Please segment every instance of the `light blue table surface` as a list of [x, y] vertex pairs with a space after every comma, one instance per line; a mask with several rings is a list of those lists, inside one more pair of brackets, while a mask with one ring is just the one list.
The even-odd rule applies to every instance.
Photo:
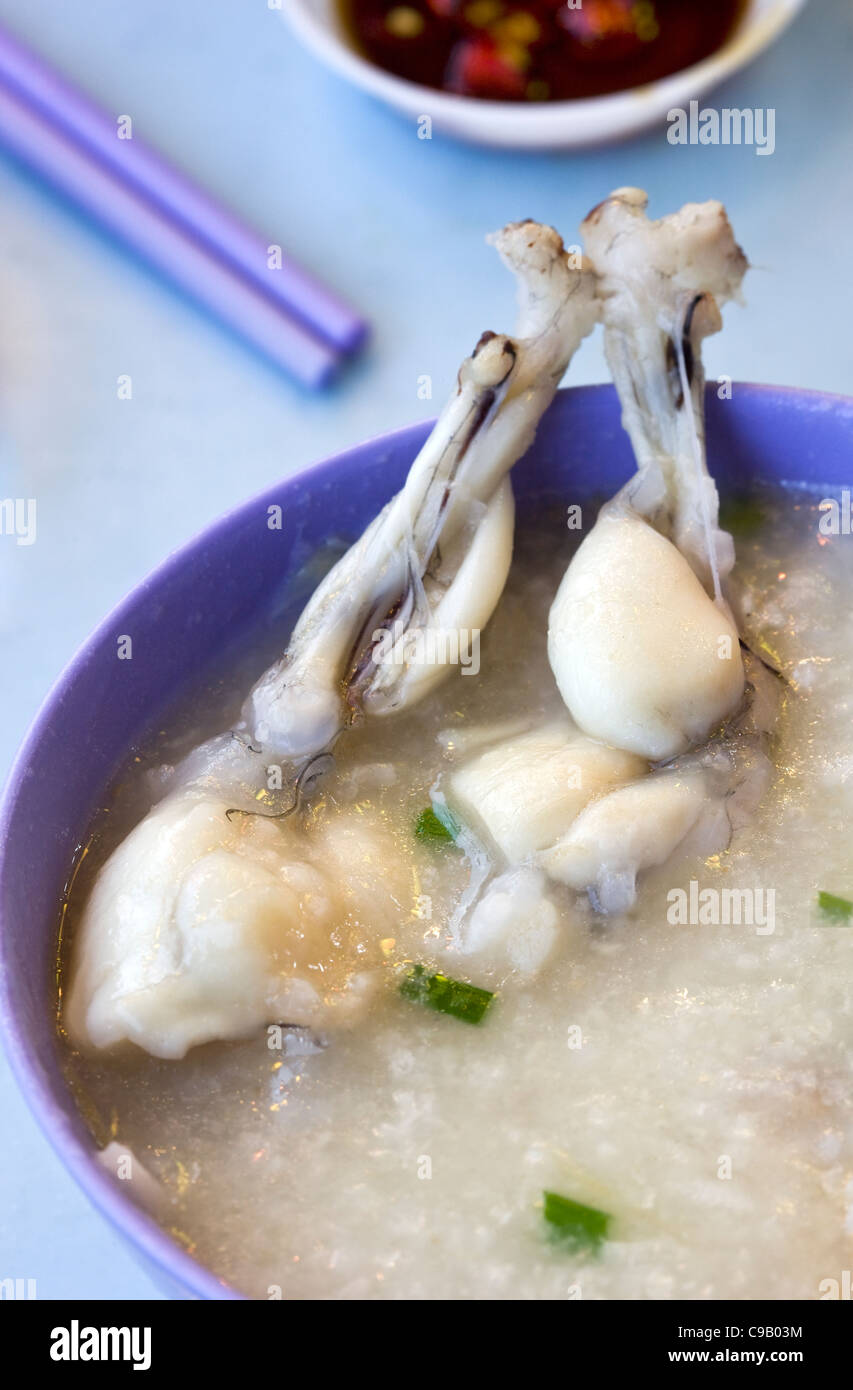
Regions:
[[[853, 11], [848, 0], [814, 0], [776, 47], [707, 100], [717, 106], [776, 108], [776, 152], [763, 158], [747, 147], [670, 147], [663, 129], [619, 146], [569, 155], [515, 156], [416, 138], [413, 126], [349, 88], [305, 55], [266, 0], [65, 0], [0, 0], [0, 18], [164, 151], [363, 309], [375, 327], [370, 349], [333, 392], [311, 397], [288, 384], [4, 158], [0, 162], [0, 495], [38, 499], [38, 542], [25, 548], [0, 535], [0, 769], [3, 773], [51, 681], [100, 617], [161, 558], [220, 512], [300, 466], [371, 435], [433, 413], [482, 328], [511, 328], [513, 289], [483, 235], [506, 221], [528, 216], [554, 223], [571, 243], [580, 217], [614, 186], [637, 183], [650, 191], [653, 214], [708, 196], [721, 197], [755, 268], [747, 280], [748, 309], [729, 309], [724, 334], [706, 345], [710, 374], [849, 392], [853, 389], [851, 226], [853, 222]], [[78, 1191], [35, 1126], [3, 1063], [1, 1087], [0, 1277], [35, 1278], [41, 1298], [158, 1297], [155, 1287]], [[585, 344], [570, 372], [573, 383], [606, 377], [598, 339]], [[117, 400], [117, 376], [132, 376], [133, 400]], [[431, 375], [436, 400], [419, 400], [417, 382]]]

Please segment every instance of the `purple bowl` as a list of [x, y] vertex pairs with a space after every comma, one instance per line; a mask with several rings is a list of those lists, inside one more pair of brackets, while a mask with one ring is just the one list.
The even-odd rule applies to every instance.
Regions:
[[[0, 811], [0, 1022], [11, 1064], [32, 1110], [55, 1149], [92, 1201], [126, 1238], [157, 1280], [175, 1295], [217, 1299], [241, 1297], [180, 1249], [96, 1162], [94, 1146], [62, 1075], [55, 1035], [52, 983], [59, 905], [80, 841], [112, 780], [132, 751], [161, 726], [184, 695], [245, 652], [250, 637], [256, 653], [282, 648], [300, 602], [287, 594], [290, 582], [313, 549], [332, 536], [354, 538], [401, 483], [430, 426], [423, 422], [356, 447], [281, 483], [221, 519], [169, 558], [108, 616], [60, 676], [37, 716], [12, 769]], [[732, 399], [721, 402], [708, 390], [708, 438], [711, 468], [725, 490], [764, 481], [850, 486], [853, 451], [853, 399], [788, 389], [735, 384]], [[561, 391], [548, 413], [526, 460], [513, 474], [520, 516], [530, 515], [542, 499], [578, 502], [615, 490], [632, 470], [632, 456], [612, 387], [594, 386]], [[117, 661], [115, 640], [124, 633], [133, 636], [133, 661]], [[282, 530], [268, 529], [268, 508], [277, 503], [283, 510]]]

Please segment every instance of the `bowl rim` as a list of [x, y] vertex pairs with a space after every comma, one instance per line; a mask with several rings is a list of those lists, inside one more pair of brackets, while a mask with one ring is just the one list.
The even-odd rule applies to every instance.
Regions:
[[[208, 1300], [244, 1300], [249, 1298], [184, 1251], [157, 1221], [129, 1197], [99, 1163], [96, 1150], [85, 1145], [44, 1080], [36, 1052], [27, 1044], [24, 1028], [17, 1016], [14, 973], [7, 952], [8, 936], [2, 916], [2, 895], [0, 891], [0, 1037], [12, 1072], [29, 1109], [60, 1161], [95, 1207], [137, 1254], [185, 1294]], [[312, 486], [347, 460], [354, 464], [365, 449], [373, 451], [410, 438], [414, 442], [433, 427], [429, 418], [377, 435], [302, 468], [232, 507], [173, 549], [104, 616], [56, 676], [29, 726], [11, 766], [0, 799], [0, 890], [9, 870], [7, 850], [9, 828], [15, 813], [19, 790], [26, 779], [32, 752], [57, 718], [64, 689], [86, 665], [95, 647], [115, 631], [117, 618], [147, 589], [168, 581], [200, 543], [219, 535], [270, 499], [279, 500], [282, 488]], [[737, 381], [738, 392], [804, 401], [815, 407], [853, 412], [853, 397], [827, 391]], [[615, 391], [609, 382], [562, 388], [558, 395], [576, 397], [582, 409], [584, 401]]]
[[[663, 105], [679, 96], [698, 97], [720, 81], [754, 60], [763, 50], [771, 45], [804, 7], [808, 0], [776, 0], [776, 8], [749, 28], [751, 0], [723, 45], [700, 61], [662, 77], [658, 81], [598, 96], [530, 104], [487, 99], [477, 99], [436, 89], [400, 77], [378, 66], [347, 42], [316, 14], [309, 0], [288, 0], [281, 13], [294, 34], [322, 61], [359, 87], [399, 108], [412, 111], [418, 106], [441, 121], [467, 112], [481, 129], [488, 123], [511, 115], [523, 138], [532, 139], [538, 129], [565, 125], [570, 116], [577, 124], [607, 121], [608, 134], [596, 136], [591, 130], [576, 143], [616, 137], [621, 129], [627, 134], [636, 129], [637, 117], [655, 122]], [[621, 110], [631, 125], [614, 127], [608, 119]]]

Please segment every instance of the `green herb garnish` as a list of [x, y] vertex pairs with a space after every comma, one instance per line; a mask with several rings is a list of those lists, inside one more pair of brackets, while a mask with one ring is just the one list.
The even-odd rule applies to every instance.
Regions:
[[755, 534], [766, 520], [765, 512], [759, 501], [753, 496], [741, 494], [725, 497], [721, 501], [719, 519], [721, 528], [735, 536], [746, 537]]
[[596, 1251], [607, 1235], [607, 1229], [611, 1218], [609, 1214], [577, 1202], [553, 1192], [544, 1191], [544, 1218], [550, 1225], [552, 1239], [574, 1250], [585, 1249]]
[[415, 825], [415, 834], [417, 838], [426, 843], [434, 845], [454, 843], [458, 832], [458, 828], [447, 813], [447, 822], [439, 818], [434, 809], [430, 807], [423, 810], [417, 818]]
[[456, 981], [440, 973], [429, 975], [422, 965], [416, 965], [400, 984], [400, 993], [405, 999], [422, 1004], [439, 1012], [444, 1013], [471, 1024], [480, 1024], [494, 997], [492, 992], [464, 982]]
[[837, 925], [850, 925], [853, 918], [853, 902], [846, 899], [821, 890], [818, 894], [818, 906], [821, 914], [825, 920]]

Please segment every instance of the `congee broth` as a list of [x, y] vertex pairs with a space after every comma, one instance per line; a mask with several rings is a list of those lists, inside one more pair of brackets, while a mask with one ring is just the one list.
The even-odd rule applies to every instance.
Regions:
[[[750, 531], [738, 536], [738, 573], [748, 597], [750, 636], [779, 663], [788, 682], [773, 746], [774, 779], [750, 823], [722, 853], [689, 856], [646, 872], [633, 908], [605, 918], [576, 893], [550, 883], [542, 894], [556, 913], [559, 941], [546, 967], [530, 977], [503, 959], [472, 959], [449, 951], [449, 923], [471, 877], [464, 853], [452, 842], [415, 833], [423, 808], [486, 732], [537, 726], [563, 708], [545, 653], [548, 610], [579, 533], [565, 526], [565, 508], [549, 508], [519, 530], [510, 582], [481, 644], [479, 675], [453, 678], [408, 714], [356, 730], [335, 751], [335, 766], [310, 803], [311, 833], [356, 821], [382, 840], [364, 892], [364, 925], [383, 981], [363, 1021], [333, 1035], [300, 1028], [263, 1029], [246, 1041], [201, 1045], [179, 1061], [157, 1059], [130, 1043], [106, 1053], [66, 1047], [68, 1075], [100, 1147], [116, 1141], [157, 1184], [129, 1183], [179, 1241], [223, 1278], [254, 1297], [317, 1298], [809, 1298], [849, 1263], [853, 1226], [850, 935], [814, 913], [817, 891], [853, 891], [849, 836], [853, 775], [841, 731], [850, 717], [851, 629], [837, 619], [853, 602], [849, 538], [819, 539], [818, 495], [783, 490], [738, 513]], [[108, 852], [162, 789], [162, 745], [133, 761], [100, 819], [71, 894], [64, 937], [66, 961], [91, 883]], [[476, 1027], [401, 996], [399, 985], [414, 961], [496, 992], [485, 1018]], [[763, 890], [762, 922], [672, 922], [671, 893], [693, 881], [703, 890]], [[611, 1215], [606, 1238], [592, 1251], [555, 1241], [543, 1214], [543, 1192], [555, 1192]], [[235, 693], [225, 687], [193, 710], [166, 751], [172, 762], [230, 717]]]
[[[310, 588], [283, 652], [238, 671], [127, 772], [78, 866], [63, 929], [60, 1018], [71, 1079], [107, 1166], [203, 1263], [256, 1298], [813, 1298], [849, 1261], [853, 1197], [849, 952], [853, 883], [846, 829], [853, 779], [839, 730], [850, 699], [850, 544], [826, 499], [795, 488], [721, 502], [705, 458], [703, 344], [739, 291], [748, 264], [721, 205], [711, 200], [651, 221], [641, 189], [614, 191], [582, 222], [583, 256], [538, 222], [511, 223], [491, 239], [518, 285], [516, 334], [483, 333], [397, 495]], [[552, 494], [517, 527], [510, 469], [525, 453], [579, 344], [599, 323], [637, 470], [598, 509]]]

